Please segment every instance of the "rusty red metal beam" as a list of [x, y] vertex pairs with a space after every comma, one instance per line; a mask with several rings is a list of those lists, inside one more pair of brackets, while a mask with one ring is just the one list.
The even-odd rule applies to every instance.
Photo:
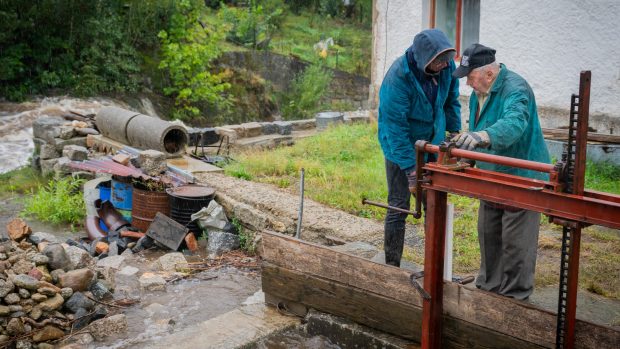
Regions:
[[[437, 190], [481, 199], [543, 213], [547, 215], [590, 224], [600, 225], [615, 229], [620, 229], [620, 203], [602, 200], [598, 198], [556, 192], [541, 187], [541, 181], [531, 180], [530, 186], [525, 178], [507, 175], [502, 175], [479, 169], [462, 172], [447, 170], [431, 163], [426, 165], [424, 169], [431, 172], [432, 183], [423, 185], [424, 188]], [[485, 172], [492, 173], [495, 178], [476, 175]]]
[[441, 348], [442, 326], [443, 290], [444, 251], [446, 220], [447, 194], [444, 192], [436, 190], [427, 190], [427, 207], [425, 223], [425, 248], [424, 271], [424, 288], [430, 296], [430, 299], [423, 299], [422, 326], [421, 347], [426, 349], [435, 348]]
[[[518, 168], [527, 169], [545, 173], [551, 173], [556, 172], [555, 170], [554, 165], [519, 159], [495, 155], [459, 149], [457, 148], [450, 148], [445, 156], [452, 157], [458, 157], [502, 165]], [[441, 147], [427, 143], [424, 147], [424, 152], [431, 153], [439, 153]]]

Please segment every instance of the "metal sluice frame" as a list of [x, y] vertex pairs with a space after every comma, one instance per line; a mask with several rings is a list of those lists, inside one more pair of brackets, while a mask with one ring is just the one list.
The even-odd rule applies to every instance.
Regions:
[[[421, 204], [422, 190], [426, 190], [427, 205], [426, 210], [425, 233], [424, 288], [431, 298], [423, 300], [422, 349], [441, 349], [443, 294], [443, 268], [447, 193], [453, 193], [538, 212], [549, 216], [550, 221], [563, 226], [561, 269], [556, 340], [556, 348], [574, 348], [575, 336], [576, 304], [581, 228], [593, 224], [620, 230], [620, 196], [593, 191], [584, 190], [585, 164], [591, 75], [589, 71], [581, 72], [579, 95], [572, 97], [568, 146], [563, 161], [553, 165], [456, 149], [453, 144], [432, 145], [424, 141], [416, 142], [418, 183], [414, 216], [421, 216]], [[459, 158], [463, 158], [544, 172], [550, 175], [550, 181], [542, 181], [472, 168], [468, 165], [458, 162]], [[438, 153], [438, 161], [434, 163], [423, 163], [424, 153]]]

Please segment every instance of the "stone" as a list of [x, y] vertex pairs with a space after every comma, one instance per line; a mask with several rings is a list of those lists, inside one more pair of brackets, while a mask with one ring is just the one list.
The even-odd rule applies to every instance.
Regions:
[[10, 306], [0, 305], [0, 317], [3, 317], [9, 315], [11, 311], [9, 307]]
[[76, 128], [75, 130], [77, 135], [80, 136], [94, 135], [98, 135], [100, 134], [97, 130], [93, 128], [86, 127], [84, 128]]
[[18, 291], [19, 296], [24, 299], [27, 299], [31, 297], [31, 296], [30, 292], [26, 289], [22, 288], [21, 287]]
[[19, 303], [20, 299], [19, 295], [16, 293], [9, 293], [4, 299], [5, 303], [9, 305]]
[[9, 280], [4, 280], [0, 279], [0, 298], [3, 298], [13, 291], [14, 287], [14, 284]]
[[45, 241], [52, 243], [61, 243], [62, 241], [52, 234], [44, 232], [34, 232], [29, 236], [29, 240], [35, 244], [37, 244], [37, 245], [42, 242]]
[[58, 138], [60, 138], [64, 140], [67, 140], [73, 138], [76, 134], [74, 127], [70, 126], [62, 125], [64, 126], [60, 126], [60, 133], [58, 136]]
[[232, 250], [240, 248], [239, 236], [237, 235], [224, 232], [220, 231], [209, 231], [209, 237], [207, 247], [209, 258], [213, 258], [219, 256], [224, 253]]
[[31, 349], [34, 347], [29, 339], [24, 339], [22, 340], [17, 340], [16, 342], [15, 349]]
[[53, 326], [48, 325], [43, 328], [35, 333], [32, 338], [34, 342], [41, 342], [53, 340], [61, 338], [65, 335], [64, 331], [61, 330]]
[[40, 162], [41, 166], [41, 173], [43, 177], [46, 177], [51, 175], [55, 173], [54, 168], [58, 162], [58, 158], [52, 158], [44, 161], [43, 158]]
[[29, 275], [34, 277], [41, 281], [51, 282], [52, 278], [48, 270], [46, 265], [40, 265], [30, 270]]
[[42, 294], [38, 293], [34, 293], [30, 298], [39, 303], [44, 301], [47, 300], [48, 297]]
[[138, 288], [139, 286], [138, 277], [139, 269], [135, 267], [130, 266], [126, 266], [115, 274], [114, 278], [115, 284], [115, 288], [117, 291], [121, 288], [130, 292]]
[[49, 258], [43, 254], [37, 253], [31, 257], [31, 261], [37, 266], [42, 265], [47, 265], [49, 262]]
[[61, 288], [58, 287], [53, 284], [50, 283], [45, 281], [39, 281], [39, 290], [43, 288], [49, 288], [53, 289], [56, 293], [60, 293]]
[[73, 294], [73, 290], [69, 287], [64, 287], [66, 288], [62, 288], [60, 293], [61, 295], [65, 300], [70, 298]]
[[108, 247], [108, 256], [117, 256], [119, 251], [119, 249], [118, 245], [116, 241], [114, 241], [110, 243]]
[[140, 152], [138, 156], [138, 162], [142, 171], [148, 175], [153, 176], [159, 176], [161, 173], [166, 171], [167, 169], [166, 155], [162, 152], [150, 149], [151, 150], [145, 150]]
[[[33, 277], [28, 275], [24, 275], [22, 274], [20, 275], [16, 275], [13, 279], [12, 281], [15, 286], [30, 290], [37, 290], [39, 281]], [[23, 297], [26, 298], [28, 297]]]
[[22, 258], [12, 265], [11, 269], [17, 274], [28, 274], [34, 267], [34, 263], [30, 262], [26, 259]]
[[260, 123], [256, 122], [247, 122], [249, 123], [244, 123], [240, 125], [244, 130], [245, 137], [254, 137], [262, 135], [262, 126]]
[[10, 305], [8, 306], [10, 311], [13, 312], [19, 312], [23, 311], [23, 307], [20, 305]]
[[149, 291], [165, 291], [166, 282], [164, 278], [158, 274], [147, 272], [142, 275], [139, 279], [139, 284], [141, 289]]
[[126, 258], [124, 256], [118, 255], [116, 256], [109, 256], [105, 258], [98, 260], [96, 264], [97, 268], [110, 268], [118, 270], [120, 270], [124, 264]]
[[95, 275], [93, 271], [89, 269], [76, 269], [68, 272], [59, 277], [59, 283], [62, 288], [69, 287], [73, 289], [73, 291], [83, 291], [88, 290], [92, 282]]
[[65, 302], [64, 307], [73, 313], [77, 313], [78, 309], [82, 308], [83, 309], [90, 310], [95, 307], [95, 303], [81, 292], [76, 292]]
[[262, 129], [262, 134], [267, 135], [273, 134], [277, 132], [277, 126], [271, 122], [263, 122], [261, 123]]
[[47, 343], [39, 343], [37, 349], [54, 349], [55, 347], [54, 345]]
[[173, 253], [168, 253], [162, 256], [158, 259], [157, 264], [160, 270], [165, 271], [170, 271], [172, 272], [177, 271], [177, 268], [187, 268], [187, 261], [182, 253], [178, 252], [171, 252]]
[[87, 159], [88, 157], [88, 149], [85, 147], [77, 145], [68, 145], [63, 148], [62, 155], [73, 161], [82, 161]]
[[88, 146], [87, 145], [87, 137], [73, 137], [73, 138], [65, 140], [64, 140], [60, 138], [55, 138], [54, 137], [53, 144], [55, 144], [56, 148], [61, 153], [65, 146], [72, 145], [76, 145], [84, 147]]
[[45, 143], [41, 146], [40, 151], [40, 160], [48, 160], [57, 158], [61, 156], [60, 152], [56, 149], [55, 145], [47, 143]]
[[29, 314], [32, 319], [37, 320], [41, 317], [43, 312], [39, 306], [35, 306], [30, 312], [30, 314]]
[[125, 314], [118, 314], [109, 317], [97, 320], [91, 323], [91, 326], [89, 326], [89, 330], [94, 339], [99, 341], [110, 335], [120, 334], [126, 332], [127, 328], [127, 320]]
[[83, 349], [87, 347], [90, 343], [94, 342], [94, 338], [90, 333], [86, 332], [87, 333], [80, 333], [74, 334], [71, 338], [67, 340], [62, 342], [62, 346], [61, 349]]
[[186, 245], [189, 251], [190, 250], [192, 252], [196, 252], [198, 249], [198, 243], [194, 234], [195, 233], [189, 232], [184, 239]]
[[61, 269], [51, 270], [50, 274], [53, 283], [58, 283], [60, 276], [65, 274], [66, 272], [63, 270]]
[[236, 130], [229, 125], [230, 126], [222, 127], [215, 127], [215, 132], [222, 137], [226, 137], [228, 138], [229, 142], [233, 142], [239, 138], [243, 137], [237, 133]]
[[49, 287], [41, 287], [37, 289], [37, 292], [43, 295], [48, 296], [54, 296], [58, 293], [56, 289]]
[[61, 244], [51, 243], [41, 252], [50, 259], [48, 264], [51, 269], [62, 269], [66, 271], [71, 270], [71, 261], [65, 250]]
[[60, 294], [56, 294], [55, 296], [44, 301], [40, 303], [39, 304], [39, 305], [43, 311], [50, 311], [58, 309], [63, 306], [64, 300]]
[[64, 248], [71, 262], [72, 269], [78, 269], [85, 268], [90, 266], [94, 263], [93, 259], [87, 251], [79, 247], [75, 246], [68, 246]]
[[54, 172], [57, 176], [64, 176], [69, 174], [74, 170], [72, 169], [74, 168], [70, 167], [71, 160], [67, 157], [60, 157], [56, 163], [53, 168]]
[[6, 327], [6, 330], [8, 334], [12, 336], [16, 336], [24, 333], [25, 331], [24, 325], [21, 319], [17, 318], [12, 318], [8, 323]]
[[10, 337], [6, 335], [0, 335], [0, 344], [4, 343], [10, 340]]
[[91, 285], [90, 289], [89, 289], [95, 298], [99, 300], [104, 300], [102, 299], [108, 298], [112, 296], [111, 292], [109, 290], [102, 282], [98, 281]]
[[292, 124], [293, 131], [307, 130], [316, 128], [316, 120], [314, 119], [304, 119], [302, 120], [293, 120], [289, 122]]
[[292, 132], [292, 125], [290, 122], [286, 121], [275, 121], [274, 124], [277, 128], [277, 133], [281, 135], [290, 135]]
[[118, 153], [112, 157], [112, 160], [117, 163], [127, 166], [130, 160], [130, 156], [125, 154]]
[[7, 232], [10, 238], [15, 241], [20, 241], [28, 236], [32, 233], [31, 228], [20, 218], [15, 218], [6, 225]]
[[40, 117], [34, 120], [32, 125], [33, 129], [33, 136], [44, 140], [50, 143], [55, 138], [60, 135], [60, 126], [64, 124], [65, 120], [61, 118], [44, 116], [45, 117]]

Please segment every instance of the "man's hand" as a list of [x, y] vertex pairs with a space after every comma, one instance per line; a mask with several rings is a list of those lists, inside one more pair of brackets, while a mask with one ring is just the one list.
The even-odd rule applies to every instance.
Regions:
[[406, 174], [408, 182], [409, 191], [413, 194], [415, 195], [416, 191], [416, 185], [417, 181], [416, 174], [415, 170], [410, 170], [412, 171], [406, 172]]
[[477, 148], [487, 148], [490, 144], [490, 139], [488, 133], [485, 131], [480, 131], [476, 132], [468, 132], [462, 133], [451, 139], [451, 141], [456, 142], [456, 146], [461, 149], [469, 150], [473, 150]]

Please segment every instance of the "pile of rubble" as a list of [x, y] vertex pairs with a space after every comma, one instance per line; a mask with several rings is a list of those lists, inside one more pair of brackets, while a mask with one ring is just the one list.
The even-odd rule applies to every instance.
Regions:
[[54, 235], [40, 232], [32, 234], [30, 228], [19, 217], [6, 226], [10, 239], [0, 242], [0, 344], [5, 345], [15, 344], [19, 348], [53, 348], [52, 342], [56, 342], [69, 337], [80, 342], [99, 340], [109, 335], [125, 330], [127, 326], [124, 314], [113, 314], [116, 309], [111, 302], [113, 285], [96, 268], [95, 260], [85, 251], [78, 247], [60, 243]]
[[72, 114], [61, 117], [43, 117], [36, 119], [33, 123], [33, 138], [35, 146], [33, 158], [33, 167], [40, 170], [44, 176], [52, 174], [65, 175], [72, 172], [68, 165], [72, 161], [78, 161], [85, 160], [88, 155], [88, 151], [86, 147], [87, 141], [87, 135], [95, 135], [99, 134], [95, 127], [93, 118], [95, 114], [90, 114], [85, 116], [77, 115], [73, 111]]

